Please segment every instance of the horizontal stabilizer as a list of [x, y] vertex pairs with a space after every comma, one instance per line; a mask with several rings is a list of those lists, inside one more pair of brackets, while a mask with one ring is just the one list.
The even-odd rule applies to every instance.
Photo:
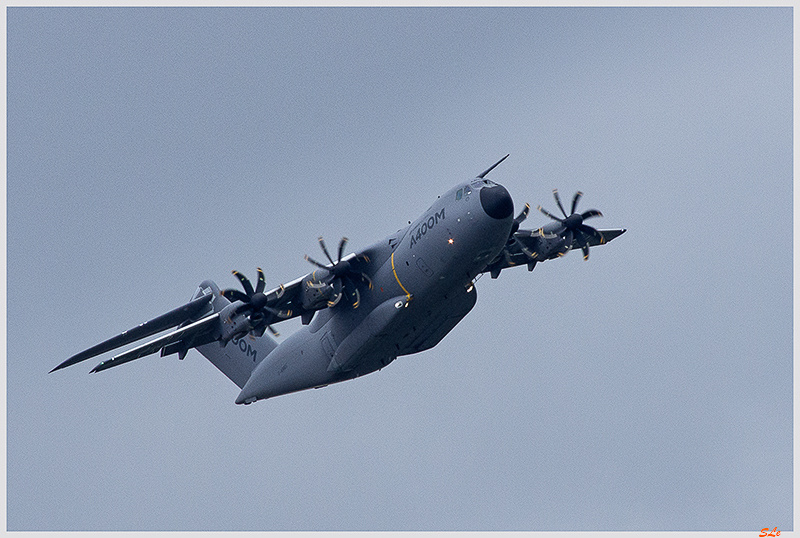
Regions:
[[179, 341], [191, 342], [188, 347], [193, 347], [213, 342], [218, 338], [220, 330], [219, 312], [156, 339], [125, 352], [99, 364], [90, 372], [93, 373], [108, 369], [157, 352], [166, 346]]
[[134, 328], [124, 332], [71, 357], [54, 368], [50, 373], [131, 343], [179, 325], [198, 315], [209, 304], [212, 297], [210, 293], [199, 297], [186, 304], [149, 321], [145, 322]]

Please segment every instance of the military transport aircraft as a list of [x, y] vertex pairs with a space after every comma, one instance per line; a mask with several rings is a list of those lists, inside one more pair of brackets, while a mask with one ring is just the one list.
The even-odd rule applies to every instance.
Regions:
[[[552, 191], [563, 218], [537, 208], [554, 222], [534, 230], [519, 229], [531, 209], [528, 204], [515, 218], [512, 199], [504, 187], [485, 178], [503, 159], [473, 179], [459, 183], [437, 199], [430, 208], [409, 225], [360, 252], [344, 255], [347, 239], [341, 239], [334, 258], [321, 237], [318, 242], [328, 264], [305, 257], [315, 268], [311, 273], [265, 292], [266, 280], [260, 267], [255, 288], [243, 274], [233, 271], [243, 289], [221, 289], [211, 280], [203, 281], [186, 304], [75, 355], [55, 367], [52, 372], [170, 329], [169, 333], [103, 361], [91, 371], [98, 372], [160, 351], [161, 356], [176, 354], [180, 360], [194, 347], [240, 388], [237, 405], [348, 380], [379, 370], [399, 357], [433, 348], [473, 307], [476, 301], [475, 279], [486, 272], [496, 279], [503, 269], [523, 264], [531, 271], [538, 263], [561, 256], [578, 247], [588, 260], [590, 247], [604, 244], [624, 233], [626, 229], [598, 230], [583, 223], [602, 214], [596, 210], [575, 212], [582, 193], [575, 193], [568, 215], [556, 191]], [[264, 332], [278, 322], [300, 316], [303, 326], [280, 344]]]

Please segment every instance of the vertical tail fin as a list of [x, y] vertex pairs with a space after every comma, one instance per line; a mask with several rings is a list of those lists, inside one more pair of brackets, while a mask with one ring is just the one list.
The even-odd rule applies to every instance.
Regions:
[[[278, 344], [275, 340], [266, 335], [259, 337], [247, 335], [237, 340], [233, 340], [224, 345], [220, 342], [214, 342], [196, 347], [211, 363], [236, 384], [240, 388], [244, 387], [253, 370]], [[210, 292], [214, 295], [211, 305], [215, 314], [230, 304], [230, 301], [221, 295], [218, 287], [211, 279], [202, 282], [193, 296], [193, 299]]]

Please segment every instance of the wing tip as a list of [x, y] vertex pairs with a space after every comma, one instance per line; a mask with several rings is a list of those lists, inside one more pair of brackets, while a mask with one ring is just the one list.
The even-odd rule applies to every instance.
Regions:
[[54, 372], [65, 368], [72, 365], [76, 364], [82, 360], [75, 360], [74, 361], [75, 357], [70, 357], [70, 358], [66, 360], [59, 364], [47, 373], [49, 373], [49, 374]]

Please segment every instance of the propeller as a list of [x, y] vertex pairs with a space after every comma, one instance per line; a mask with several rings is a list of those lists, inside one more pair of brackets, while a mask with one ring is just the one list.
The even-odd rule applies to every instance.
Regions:
[[511, 239], [515, 233], [519, 230], [521, 224], [527, 217], [530, 210], [530, 205], [526, 203], [524, 208], [517, 217], [513, 221], [509, 239]]
[[[305, 260], [319, 268], [324, 269], [327, 273], [319, 282], [319, 286], [330, 286], [336, 298], [329, 298], [328, 307], [334, 307], [345, 294], [349, 297], [353, 308], [357, 308], [360, 304], [360, 293], [352, 278], [356, 278], [368, 283], [369, 290], [373, 288], [372, 280], [366, 274], [355, 269], [349, 261], [342, 259], [348, 239], [344, 236], [339, 243], [336, 262], [331, 256], [322, 237], [318, 238], [321, 249], [331, 265], [324, 265], [305, 254]], [[368, 261], [367, 256], [362, 256], [363, 260]]]
[[247, 277], [237, 271], [231, 271], [239, 280], [245, 292], [234, 289], [223, 290], [220, 294], [231, 301], [240, 301], [244, 304], [235, 310], [235, 314], [249, 312], [249, 318], [254, 328], [252, 332], [257, 336], [262, 336], [266, 327], [274, 336], [280, 335], [271, 325], [264, 326], [263, 322], [267, 314], [271, 314], [281, 318], [287, 318], [291, 316], [291, 312], [278, 310], [267, 305], [267, 296], [263, 293], [266, 283], [263, 270], [257, 267], [258, 281], [255, 290]]
[[[564, 217], [563, 219], [551, 214], [540, 206], [537, 209], [545, 215], [562, 224], [558, 228], [552, 231], [552, 233], [563, 236], [565, 243], [559, 255], [563, 256], [570, 250], [575, 240], [583, 252], [584, 260], [588, 260], [589, 253], [588, 238], [593, 237], [599, 238], [600, 242], [604, 242], [604, 238], [600, 232], [594, 228], [583, 223], [587, 219], [595, 217], [602, 216], [601, 212], [595, 209], [591, 209], [580, 214], [576, 212], [577, 203], [584, 194], [578, 190], [572, 200], [570, 214], [568, 215], [561, 202], [557, 189], [553, 189], [553, 194], [557, 204]], [[541, 229], [539, 233], [543, 233]]]
[[[526, 203], [524, 208], [512, 223], [512, 225], [507, 242], [507, 246], [512, 244], [515, 240], [515, 235], [518, 231], [522, 222], [526, 219], [530, 210], [530, 205]], [[506, 262], [510, 264], [511, 260], [508, 248], [504, 248], [501, 255], [505, 258]], [[523, 249], [530, 258], [533, 255], [522, 245], [522, 249]]]

